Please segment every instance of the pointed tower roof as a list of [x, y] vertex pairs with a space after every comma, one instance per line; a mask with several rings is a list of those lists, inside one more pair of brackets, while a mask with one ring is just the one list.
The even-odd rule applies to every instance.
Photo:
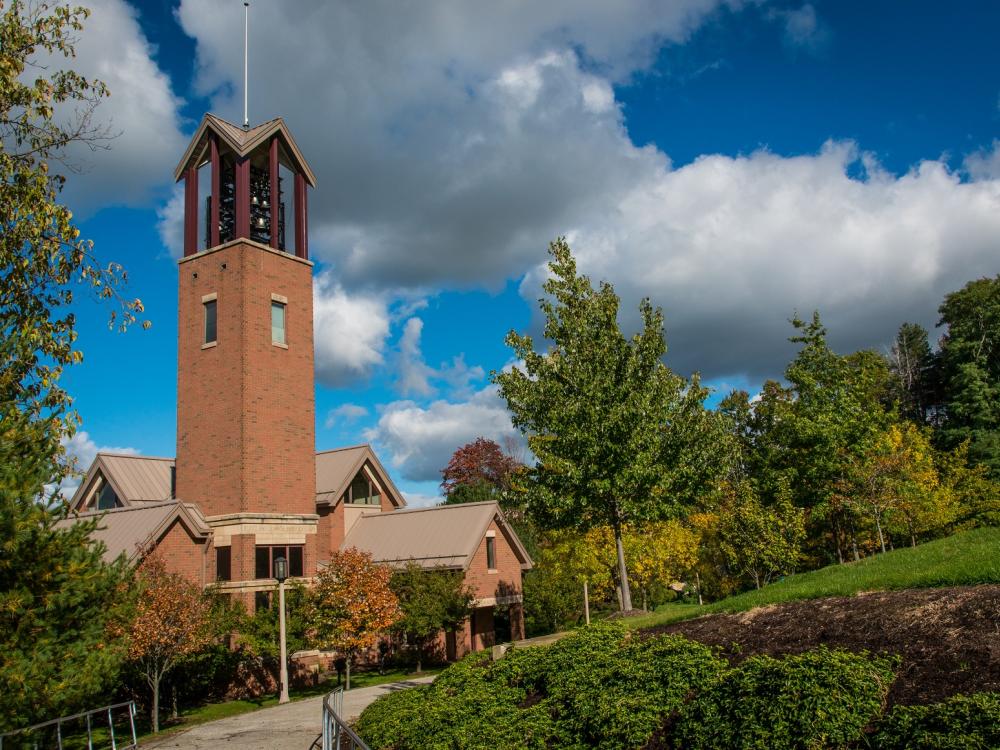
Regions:
[[211, 114], [206, 114], [175, 170], [175, 180], [179, 181], [183, 176], [186, 169], [204, 158], [208, 135], [213, 132], [220, 138], [220, 146], [226, 147], [240, 157], [246, 156], [259, 146], [266, 143], [271, 136], [278, 135], [286, 156], [301, 173], [312, 188], [316, 186], [316, 178], [291, 135], [289, 130], [282, 118], [275, 118], [247, 130]]

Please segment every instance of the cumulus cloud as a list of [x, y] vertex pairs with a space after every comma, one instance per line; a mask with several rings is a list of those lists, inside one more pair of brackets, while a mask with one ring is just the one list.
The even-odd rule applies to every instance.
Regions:
[[328, 430], [337, 424], [349, 424], [369, 414], [368, 408], [361, 405], [350, 403], [346, 403], [328, 411], [324, 425]]
[[388, 454], [390, 463], [404, 479], [415, 481], [439, 481], [441, 471], [456, 449], [480, 436], [500, 441], [517, 434], [511, 424], [509, 415], [494, 386], [487, 386], [465, 401], [454, 402], [439, 400], [425, 406], [406, 400], [393, 402], [381, 408], [377, 424], [365, 432], [365, 438], [376, 445], [380, 453]]
[[[641, 297], [648, 296], [665, 308], [670, 361], [683, 371], [699, 369], [714, 376], [739, 373], [772, 374], [788, 359], [788, 319], [797, 311], [806, 315], [818, 307], [837, 344], [846, 350], [888, 341], [899, 324], [909, 319], [933, 326], [935, 308], [945, 292], [959, 287], [968, 279], [996, 272], [996, 238], [1000, 232], [1000, 181], [964, 182], [942, 162], [926, 160], [901, 177], [885, 173], [874, 158], [847, 142], [829, 142], [817, 154], [789, 158], [762, 151], [743, 157], [707, 156], [677, 170], [664, 169], [625, 194], [610, 209], [617, 215], [579, 224], [569, 235], [583, 272], [614, 282], [629, 314]], [[535, 299], [547, 269], [540, 265], [525, 280], [521, 290], [526, 299]]]
[[[108, 144], [109, 150], [92, 151], [84, 144], [74, 144], [68, 151], [68, 161], [83, 172], [68, 181], [64, 199], [79, 213], [86, 213], [109, 204], [142, 205], [171, 182], [173, 169], [185, 145], [178, 108], [180, 103], [172, 91], [170, 81], [153, 60], [154, 49], [144, 35], [138, 21], [138, 11], [124, 0], [95, 0], [87, 3], [92, 12], [76, 44], [76, 58], [70, 61], [52, 60], [54, 70], [68, 66], [85, 76], [103, 81], [112, 95], [100, 104], [95, 114], [95, 123], [104, 125], [110, 134], [118, 134]], [[72, 116], [68, 108], [61, 111], [61, 116]]]
[[[1000, 215], [1000, 185], [991, 157], [970, 158], [962, 176], [933, 158], [900, 175], [887, 173], [855, 144], [834, 141], [810, 154], [707, 155], [688, 165], [673, 165], [666, 151], [631, 143], [613, 86], [647, 64], [665, 42], [681, 42], [719, 6], [710, 0], [670, 3], [553, 2], [534, 7], [433, 2], [387, 12], [380, 3], [337, 4], [311, 0], [290, 13], [277, 3], [254, 6], [251, 21], [251, 110], [254, 121], [283, 114], [321, 181], [310, 198], [311, 248], [338, 273], [324, 295], [339, 310], [350, 300], [371, 302], [371, 316], [341, 316], [363, 329], [349, 357], [321, 337], [344, 336], [344, 329], [316, 324], [320, 380], [336, 384], [362, 375], [383, 362], [393, 294], [468, 285], [495, 288], [528, 272], [521, 289], [533, 306], [542, 276], [545, 244], [559, 234], [569, 234], [584, 271], [615, 284], [628, 311], [645, 295], [665, 307], [672, 365], [714, 377], [775, 375], [789, 356], [787, 318], [819, 307], [839, 347], [879, 346], [904, 319], [934, 325], [934, 310], [944, 293], [979, 275], [996, 273], [995, 243]], [[229, 5], [185, 0], [179, 16], [186, 31], [196, 38], [198, 86], [222, 115], [238, 119], [242, 48]], [[790, 42], [806, 43], [824, 31], [811, 4], [779, 16]], [[426, 372], [408, 385], [412, 396], [431, 397], [436, 381]], [[287, 85], [288, 70], [295, 70], [296, 86]], [[365, 297], [344, 290], [374, 289]]]
[[161, 241], [171, 257], [180, 258], [183, 254], [183, 246], [184, 214], [185, 210], [184, 203], [184, 190], [182, 185], [175, 185], [170, 198], [167, 202], [157, 209], [157, 230]]
[[473, 384], [482, 380], [485, 376], [485, 370], [479, 366], [470, 366], [466, 364], [462, 353], [455, 355], [450, 363], [444, 363], [438, 368], [432, 367], [426, 363], [421, 349], [420, 342], [423, 329], [423, 320], [413, 317], [406, 321], [399, 343], [396, 372], [396, 387], [401, 396], [431, 397], [439, 391], [436, 383], [446, 383], [453, 398], [467, 398], [472, 394]]
[[314, 283], [314, 327], [316, 375], [319, 382], [332, 386], [341, 386], [367, 376], [372, 368], [384, 363], [384, 351], [389, 331], [390, 316], [385, 298], [380, 295], [348, 294], [328, 271], [316, 276]]

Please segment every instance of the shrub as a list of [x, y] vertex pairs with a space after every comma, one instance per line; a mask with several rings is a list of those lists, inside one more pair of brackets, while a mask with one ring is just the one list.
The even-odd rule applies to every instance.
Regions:
[[398, 744], [400, 739], [410, 736], [424, 719], [424, 710], [432, 685], [421, 685], [414, 688], [395, 691], [382, 696], [366, 708], [357, 721], [355, 729], [374, 750], [406, 746]]
[[751, 657], [737, 668], [730, 670], [688, 704], [682, 711], [673, 733], [676, 746], [691, 750], [726, 748], [767, 748], [775, 750], [838, 748], [861, 739], [864, 727], [881, 713], [892, 678], [896, 660], [821, 648], [815, 651], [779, 659], [766, 656]]
[[968, 696], [956, 696], [944, 702], [928, 706], [898, 706], [880, 724], [869, 745], [877, 750], [989, 750], [1000, 747], [1000, 693], [980, 693]]

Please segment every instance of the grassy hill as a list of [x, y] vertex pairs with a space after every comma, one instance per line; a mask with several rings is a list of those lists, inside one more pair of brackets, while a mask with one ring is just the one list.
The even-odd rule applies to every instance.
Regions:
[[1000, 528], [982, 528], [961, 533], [939, 540], [866, 558], [859, 562], [829, 566], [815, 571], [789, 576], [758, 591], [747, 592], [704, 606], [685, 604], [667, 604], [652, 614], [628, 620], [630, 627], [647, 628], [709, 614], [742, 612], [766, 605], [827, 597], [851, 596], [861, 592], [1000, 583]]

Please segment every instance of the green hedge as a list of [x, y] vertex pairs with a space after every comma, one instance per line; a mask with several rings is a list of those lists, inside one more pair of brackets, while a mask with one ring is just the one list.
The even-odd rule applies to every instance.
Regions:
[[870, 746], [876, 750], [995, 750], [1000, 747], [1000, 693], [980, 693], [969, 696], [956, 696], [944, 702], [928, 706], [898, 706], [880, 723], [878, 732], [871, 739]]
[[728, 671], [713, 685], [697, 696], [684, 707], [673, 734], [677, 746], [689, 750], [766, 748], [776, 750], [839, 748], [862, 739], [864, 727], [881, 714], [894, 674], [895, 660], [821, 648], [815, 651], [779, 659], [766, 656], [751, 657], [737, 668]]
[[823, 649], [779, 659], [758, 655], [731, 669], [708, 648], [678, 636], [639, 637], [613, 622], [585, 628], [553, 645], [512, 650], [502, 659], [493, 663], [488, 653], [475, 653], [441, 673], [433, 684], [386, 695], [365, 709], [357, 723], [358, 732], [376, 750], [461, 750], [507, 748], [531, 749], [642, 748], [648, 744], [692, 750], [756, 748], [817, 750], [866, 747], [875, 750], [980, 750], [1000, 748], [1000, 694], [978, 694], [927, 707], [897, 707], [889, 716], [881, 716], [892, 679], [895, 659]]

